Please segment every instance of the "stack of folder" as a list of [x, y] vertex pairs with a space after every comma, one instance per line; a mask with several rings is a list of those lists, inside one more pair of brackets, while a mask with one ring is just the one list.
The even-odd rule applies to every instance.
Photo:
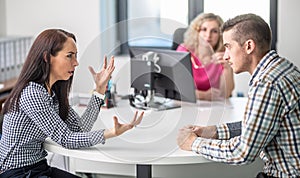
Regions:
[[14, 78], [18, 77], [29, 50], [33, 41], [32, 37], [0, 37], [0, 83], [11, 79]]

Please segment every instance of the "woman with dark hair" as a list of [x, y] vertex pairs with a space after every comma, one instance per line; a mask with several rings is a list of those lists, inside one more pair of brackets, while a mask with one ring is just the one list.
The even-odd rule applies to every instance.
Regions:
[[17, 82], [6, 102], [3, 109], [3, 117], [2, 137], [0, 141], [0, 177], [78, 177], [57, 168], [48, 166], [46, 159], [47, 153], [43, 147], [44, 140], [48, 137], [64, 147], [71, 149], [85, 147], [89, 147], [100, 143], [104, 144], [106, 139], [120, 135], [141, 122], [143, 115], [136, 112], [132, 121], [128, 124], [119, 124], [117, 117], [114, 117], [114, 128], [91, 131], [93, 124], [97, 120], [100, 108], [104, 103], [103, 99], [107, 84], [115, 67], [114, 60], [112, 56], [108, 66], [106, 57], [105, 57], [103, 66], [99, 72], [95, 72], [92, 67], [88, 68], [93, 76], [96, 87], [85, 112], [81, 117], [70, 107], [68, 98], [75, 69], [78, 65], [77, 56], [76, 38], [73, 34], [60, 29], [49, 29], [42, 32], [35, 40], [29, 52]]

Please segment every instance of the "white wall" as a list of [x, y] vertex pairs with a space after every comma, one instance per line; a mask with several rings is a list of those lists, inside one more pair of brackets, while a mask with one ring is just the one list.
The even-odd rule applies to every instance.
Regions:
[[[92, 78], [86, 78], [91, 76], [87, 68], [88, 65], [99, 66], [100, 60], [100, 42], [96, 40], [100, 33], [100, 0], [62, 0], [28, 0], [24, 1], [20, 0], [6, 0], [6, 35], [20, 35], [37, 36], [42, 31], [48, 28], [62, 28], [75, 34], [77, 38], [78, 54], [80, 64], [75, 74], [80, 73], [74, 82], [73, 90], [81, 90], [82, 86], [91, 89], [93, 88]], [[88, 48], [94, 54], [86, 54], [85, 52]], [[82, 59], [83, 53], [85, 57]], [[5, 0], [0, 0], [1, 2]]]
[[6, 11], [5, 4], [5, 0], [0, 0], [0, 37], [3, 36], [7, 35], [6, 34]]
[[88, 3], [84, 0], [42, 0], [28, 0], [24, 1], [16, 0], [6, 0], [6, 17], [7, 15], [6, 23], [6, 27], [7, 35], [29, 35], [36, 36], [42, 31], [47, 28], [62, 28], [74, 33], [78, 39], [78, 46], [80, 50], [84, 50], [87, 46], [91, 40], [92, 40], [99, 34], [100, 30], [100, 13], [99, 11], [100, 7], [99, 0], [89, 0]]
[[298, 18], [300, 17], [300, 13], [299, 9], [300, 5], [300, 1], [298, 0], [278, 0], [278, 37], [277, 50], [281, 56], [285, 57], [292, 61], [293, 62], [300, 68], [299, 52], [300, 45], [300, 21]]

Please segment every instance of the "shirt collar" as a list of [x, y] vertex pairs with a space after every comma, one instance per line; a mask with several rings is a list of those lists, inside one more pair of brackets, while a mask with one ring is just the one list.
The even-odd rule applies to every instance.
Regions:
[[37, 88], [46, 94], [53, 98], [55, 97], [55, 93], [52, 89], [52, 95], [49, 94], [44, 84], [37, 83], [32, 81], [31, 82], [30, 80], [29, 85], [33, 86]]
[[255, 69], [249, 82], [249, 86], [251, 86], [255, 80], [255, 79], [259, 77], [259, 73], [260, 73], [265, 70], [270, 63], [272, 61], [276, 58], [279, 57], [279, 56], [275, 50], [272, 50], [268, 52], [260, 61]]

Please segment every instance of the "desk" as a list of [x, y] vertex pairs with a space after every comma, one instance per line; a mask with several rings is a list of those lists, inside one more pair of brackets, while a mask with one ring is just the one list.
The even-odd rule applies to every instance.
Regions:
[[13, 79], [8, 80], [0, 84], [3, 84], [3, 88], [0, 88], [0, 113], [2, 109], [2, 104], [4, 103], [10, 92], [13, 88], [15, 85], [17, 81], [17, 78], [13, 78]]
[[[216, 102], [199, 102], [196, 104], [183, 103], [181, 108], [174, 109], [163, 111], [146, 111], [142, 123], [137, 127], [119, 137], [108, 139], [105, 145], [98, 145], [88, 148], [71, 150], [63, 148], [57, 144], [48, 139], [44, 145], [46, 150], [76, 159], [86, 160], [95, 163], [103, 163], [112, 164], [110, 163], [129, 165], [136, 165], [136, 177], [148, 178], [152, 176], [152, 165], [181, 165], [205, 163], [210, 163], [212, 162], [192, 152], [180, 150], [176, 143], [176, 138], [178, 129], [188, 124], [209, 125], [226, 122], [238, 121], [242, 118], [246, 102], [246, 98], [230, 98], [229, 100]], [[136, 109], [129, 106], [128, 101], [123, 100], [119, 102], [117, 107], [109, 109], [102, 109], [99, 116], [99, 120], [95, 123], [94, 128], [111, 128], [113, 125], [112, 115], [117, 115], [121, 122], [128, 122], [132, 118], [133, 114]], [[101, 172], [102, 167], [90, 165], [92, 166], [85, 166], [85, 171], [92, 172]], [[74, 165], [70, 164], [70, 169], [73, 171], [80, 169], [78, 164]], [[85, 109], [79, 106], [77, 109], [80, 114]]]

